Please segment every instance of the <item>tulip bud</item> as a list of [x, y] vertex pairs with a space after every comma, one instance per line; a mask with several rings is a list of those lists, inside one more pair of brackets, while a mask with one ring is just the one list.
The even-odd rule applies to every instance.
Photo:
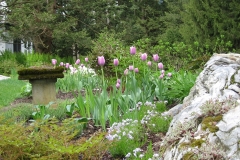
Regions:
[[130, 46], [130, 53], [131, 55], [135, 55], [136, 53], [136, 47], [132, 46], [131, 48]]
[[120, 87], [120, 83], [117, 83], [116, 86], [116, 88], [119, 88]]
[[85, 62], [88, 62], [88, 57], [86, 57], [85, 60]]
[[159, 59], [159, 58], [158, 54], [154, 54], [153, 57], [153, 59], [156, 63]]
[[158, 67], [159, 69], [163, 69], [163, 64], [162, 63], [158, 63]]
[[70, 64], [68, 63], [66, 63], [65, 66], [67, 68], [69, 68]]
[[57, 60], [56, 59], [52, 59], [52, 64], [55, 66], [57, 62]]
[[75, 63], [76, 65], [80, 64], [80, 59], [77, 59]]
[[119, 62], [119, 60], [118, 59], [114, 59], [113, 63], [114, 63], [115, 66], [118, 66]]
[[64, 63], [62, 62], [60, 62], [60, 66], [64, 66]]
[[144, 62], [147, 58], [147, 53], [143, 53], [142, 55], [141, 53], [141, 58]]
[[98, 56], [98, 63], [101, 67], [102, 66], [105, 64], [105, 60], [104, 56]]
[[130, 71], [133, 71], [134, 70], [134, 66], [132, 65], [130, 65], [129, 68]]
[[121, 84], [121, 79], [117, 79], [117, 83]]
[[168, 73], [168, 77], [171, 77], [172, 75], [172, 73]]
[[128, 74], [128, 70], [127, 68], [124, 72], [124, 75], [127, 75]]
[[135, 73], [138, 73], [140, 71], [138, 70], [140, 69], [136, 68], [134, 69]]
[[149, 67], [153, 64], [152, 63], [151, 61], [148, 61], [147, 64]]

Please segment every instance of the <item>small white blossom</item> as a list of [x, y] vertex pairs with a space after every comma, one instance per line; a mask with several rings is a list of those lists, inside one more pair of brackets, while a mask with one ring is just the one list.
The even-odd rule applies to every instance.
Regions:
[[124, 157], [129, 158], [131, 155], [131, 153], [129, 153]]

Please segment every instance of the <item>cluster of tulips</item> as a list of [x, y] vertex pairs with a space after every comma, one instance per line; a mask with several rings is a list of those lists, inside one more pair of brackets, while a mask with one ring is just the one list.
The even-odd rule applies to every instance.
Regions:
[[[163, 79], [165, 74], [165, 70], [163, 69], [164, 67], [162, 62], [159, 62], [159, 58], [160, 59], [158, 54], [154, 54], [152, 57], [153, 62], [157, 63], [157, 67], [156, 70], [160, 69], [160, 73], [161, 73], [159, 77], [161, 79]], [[134, 71], [134, 73], [139, 73], [139, 68], [135, 67], [133, 61], [133, 65], [131, 65], [127, 68], [124, 71], [124, 75], [128, 75], [129, 71]], [[66, 63], [60, 62], [60, 66], [62, 66], [66, 68], [66, 69], [70, 69], [72, 74], [73, 74], [77, 71], [73, 66], [68, 63]], [[106, 61], [105, 60], [104, 56], [98, 56], [98, 65], [102, 67], [104, 66]], [[147, 53], [143, 53], [140, 55], [140, 59], [143, 61], [147, 61], [147, 57], [148, 57]], [[132, 46], [130, 48], [130, 53], [131, 55], [135, 55], [136, 53], [136, 47]], [[114, 59], [113, 60], [113, 65], [117, 67], [119, 64], [119, 60], [120, 59], [116, 58]], [[119, 88], [122, 80], [117, 77], [116, 88]], [[77, 59], [75, 63], [75, 65], [79, 65], [82, 67], [85, 65], [83, 64], [79, 64], [81, 63], [80, 59]], [[56, 59], [52, 59], [52, 63], [55, 67], [57, 63], [57, 61]], [[152, 61], [148, 61], [147, 64], [150, 68], [152, 65]], [[88, 57], [86, 57], [85, 60], [86, 63], [88, 63]], [[170, 77], [173, 75], [170, 73], [168, 73], [167, 76]], [[117, 76], [117, 72], [116, 75]]]
[[[152, 58], [154, 62], [158, 63], [157, 66], [159, 70], [160, 68], [161, 72], [161, 73], [159, 77], [161, 79], [163, 79], [165, 74], [165, 70], [162, 68], [164, 68], [163, 63], [159, 62], [158, 64], [159, 59], [159, 55], [158, 54], [154, 54]], [[131, 64], [126, 70], [125, 68], [124, 75], [127, 75], [129, 71], [135, 71], [133, 72], [138, 73], [139, 71], [139, 69], [134, 67], [134, 62], [132, 66]], [[104, 66], [105, 62], [105, 60], [104, 56], [98, 56], [98, 65], [103, 66]], [[146, 61], [147, 59], [147, 55], [148, 57], [147, 53], [142, 53], [140, 56], [140, 57], [142, 61]], [[132, 46], [131, 48], [130, 46], [130, 53], [131, 55], [135, 55], [136, 53], [136, 47]], [[114, 66], [118, 66], [119, 65], [119, 61], [118, 58], [114, 58], [116, 59], [113, 59], [113, 62]], [[121, 80], [119, 79], [117, 79], [116, 87], [119, 88], [120, 86]], [[152, 66], [152, 62], [150, 61], [148, 61], [147, 64], [150, 68]], [[170, 77], [173, 75], [170, 73], [168, 73], [167, 76]]]

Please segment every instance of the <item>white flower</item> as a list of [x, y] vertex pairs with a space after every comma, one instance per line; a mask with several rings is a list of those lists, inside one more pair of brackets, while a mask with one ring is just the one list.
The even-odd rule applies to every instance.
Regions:
[[142, 159], [144, 156], [144, 154], [140, 154], [139, 157], [140, 158]]
[[156, 154], [156, 153], [152, 156], [155, 157], [159, 157], [159, 154]]
[[128, 138], [131, 139], [133, 139], [133, 136], [130, 134], [128, 134]]
[[129, 153], [124, 157], [129, 158], [131, 155], [131, 153]]

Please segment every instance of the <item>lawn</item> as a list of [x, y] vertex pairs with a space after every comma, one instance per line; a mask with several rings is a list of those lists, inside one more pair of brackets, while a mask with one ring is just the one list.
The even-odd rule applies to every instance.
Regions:
[[23, 97], [21, 95], [21, 91], [22, 87], [26, 85], [27, 82], [23, 81], [22, 81], [15, 79], [9, 78], [11, 79], [1, 80], [0, 83], [0, 108], [1, 108], [8, 105], [15, 99], [19, 97]]

